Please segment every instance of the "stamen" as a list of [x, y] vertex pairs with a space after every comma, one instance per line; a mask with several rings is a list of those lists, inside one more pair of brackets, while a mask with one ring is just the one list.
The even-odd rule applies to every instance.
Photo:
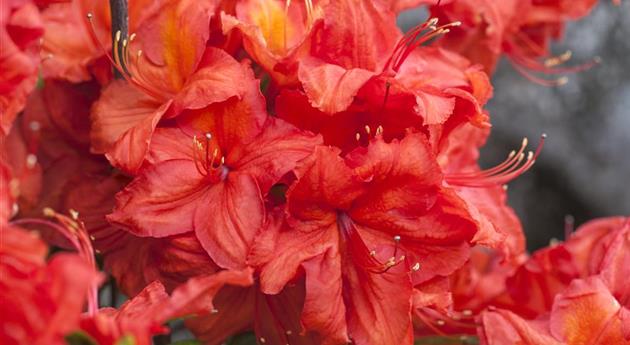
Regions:
[[36, 132], [40, 130], [41, 128], [41, 124], [37, 121], [32, 121], [29, 123], [29, 127], [31, 131]]
[[461, 25], [461, 22], [457, 21], [440, 26], [436, 26], [438, 22], [438, 18], [431, 18], [424, 23], [419, 25], [412, 29], [401, 38], [393, 51], [392, 55], [386, 63], [383, 71], [389, 71], [390, 69], [396, 74], [408, 56], [412, 53], [415, 48], [432, 39], [445, 34], [449, 32], [451, 27], [456, 27]]
[[[543, 134], [539, 142], [538, 147], [535, 152], [528, 152], [526, 160], [524, 150], [527, 144], [527, 140], [525, 138], [518, 152], [511, 152], [507, 159], [503, 162], [495, 167], [477, 172], [467, 173], [458, 173], [445, 175], [445, 179], [449, 184], [470, 187], [488, 187], [498, 185], [504, 185], [515, 178], [523, 174], [533, 166], [543, 147], [547, 134]], [[521, 165], [523, 159], [525, 163]]]
[[[92, 245], [91, 238], [83, 222], [78, 219], [78, 211], [70, 210], [71, 218], [56, 212], [50, 208], [46, 207], [42, 210], [46, 217], [52, 218], [57, 222], [33, 218], [25, 218], [14, 221], [10, 224], [21, 225], [42, 225], [50, 228], [56, 231], [67, 239], [77, 252], [80, 257], [96, 270], [96, 261], [94, 257], [95, 250]], [[88, 313], [94, 316], [98, 309], [98, 283], [94, 282], [88, 291]]]
[[589, 69], [602, 61], [599, 57], [595, 57], [586, 63], [570, 67], [557, 67], [570, 60], [572, 56], [572, 52], [568, 51], [556, 56], [549, 56], [545, 49], [537, 43], [533, 41], [526, 35], [522, 33], [519, 33], [513, 38], [523, 44], [535, 54], [543, 57], [542, 61], [536, 58], [531, 56], [531, 53], [524, 51], [518, 43], [512, 42], [507, 42], [506, 50], [506, 54], [514, 67], [519, 73], [527, 79], [537, 84], [550, 87], [563, 85], [568, 82], [568, 78], [564, 77], [549, 79], [541, 78], [532, 74], [534, 72], [550, 74], [575, 73]]
[[376, 136], [379, 136], [383, 134], [383, 127], [379, 125], [377, 128], [376, 132]]
[[[124, 40], [122, 46], [122, 52], [120, 52], [120, 46], [122, 35], [120, 31], [116, 32], [112, 50], [113, 57], [98, 38], [93, 21], [93, 14], [88, 12], [87, 17], [89, 24], [89, 33], [92, 40], [102, 51], [112, 65], [120, 74], [125, 80], [150, 96], [160, 100], [172, 96], [169, 91], [157, 89], [144, 79], [139, 69], [139, 59], [142, 54], [138, 50], [135, 66], [129, 63], [129, 42], [131, 42], [131, 38]], [[135, 34], [131, 35], [135, 38]]]
[[31, 169], [35, 167], [38, 161], [37, 156], [31, 153], [32, 154], [28, 154], [26, 158], [26, 167], [29, 169]]
[[414, 272], [419, 270], [420, 268], [420, 264], [421, 263], [417, 262], [411, 267], [413, 268], [411, 268]]

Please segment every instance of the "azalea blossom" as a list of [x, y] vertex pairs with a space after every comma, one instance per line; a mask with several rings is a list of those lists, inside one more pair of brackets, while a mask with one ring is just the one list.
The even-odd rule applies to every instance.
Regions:
[[[630, 274], [630, 220], [626, 217], [601, 218], [585, 224], [544, 248], [528, 254], [522, 222], [508, 202], [508, 185], [533, 168], [546, 149], [546, 134], [538, 140], [518, 139], [502, 161], [486, 167], [478, 158], [492, 131], [493, 117], [486, 106], [496, 91], [491, 78], [498, 60], [504, 55], [520, 73], [535, 82], [549, 86], [564, 84], [565, 78], [542, 78], [538, 75], [583, 71], [597, 63], [596, 59], [573, 67], [565, 67], [572, 53], [551, 55], [550, 42], [560, 39], [567, 22], [589, 14], [597, 0], [509, 0], [160, 0], [156, 1], [10, 0], [0, 3], [0, 217], [0, 341], [4, 344], [150, 344], [184, 334], [203, 344], [234, 344], [244, 340], [261, 345], [405, 345], [431, 343], [480, 344], [630, 344], [630, 290], [625, 282]], [[398, 14], [414, 7], [429, 13], [404, 33], [397, 24]]]

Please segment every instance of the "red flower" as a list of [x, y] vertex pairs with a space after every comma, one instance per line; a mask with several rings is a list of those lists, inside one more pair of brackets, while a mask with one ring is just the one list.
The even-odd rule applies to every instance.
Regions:
[[18, 113], [23, 109], [28, 95], [33, 89], [37, 81], [37, 75], [39, 63], [39, 40], [43, 33], [43, 28], [39, 12], [36, 6], [30, 1], [6, 0], [0, 6], [0, 40], [3, 44], [0, 53], [0, 138], [8, 135], [13, 121]]
[[561, 39], [566, 21], [577, 19], [587, 15], [598, 1], [592, 0], [567, 1], [563, 0], [522, 1], [507, 0], [498, 2], [485, 0], [455, 0], [451, 1], [443, 1], [440, 5], [431, 7], [431, 15], [442, 21], [458, 20], [463, 24], [454, 28], [438, 44], [465, 55], [473, 62], [483, 64], [487, 73], [493, 73], [498, 60], [504, 53], [520, 73], [532, 81], [546, 85], [557, 85], [566, 82], [564, 78], [548, 80], [537, 77], [532, 72], [556, 74], [586, 69], [594, 64], [595, 60], [580, 66], [572, 67], [558, 67], [570, 58], [570, 53], [552, 56], [550, 50], [551, 41]]
[[133, 344], [144, 345], [150, 345], [152, 336], [167, 333], [169, 329], [162, 325], [167, 321], [174, 318], [183, 317], [214, 310], [213, 297], [224, 285], [248, 286], [253, 283], [251, 269], [247, 269], [240, 271], [222, 271], [212, 275], [196, 277], [177, 287], [170, 296], [166, 292], [163, 285], [157, 280], [144, 288], [140, 293], [117, 309], [110, 308], [100, 309], [96, 315], [82, 317], [80, 328], [100, 345], [115, 345], [125, 338], [131, 338]]
[[287, 193], [287, 225], [278, 227], [273, 255], [266, 255], [268, 263], [263, 266], [260, 277], [262, 292], [276, 294], [303, 268], [306, 276], [306, 294], [301, 321], [307, 330], [319, 332], [328, 344], [347, 341], [349, 336], [358, 344], [387, 343], [411, 343], [411, 297], [413, 284], [425, 281], [434, 277], [448, 275], [463, 264], [468, 254], [468, 243], [477, 230], [462, 202], [449, 189], [441, 187], [442, 176], [426, 141], [421, 134], [408, 134], [405, 139], [387, 144], [377, 137], [366, 149], [357, 149], [344, 158], [339, 157], [338, 149], [319, 147], [298, 169], [298, 179]]
[[73, 254], [56, 254], [49, 263], [45, 262], [47, 247], [35, 234], [11, 225], [0, 224], [2, 241], [0, 247], [0, 307], [0, 317], [3, 327], [0, 333], [0, 341], [4, 344], [65, 344], [63, 336], [78, 327], [79, 318], [84, 306], [89, 287], [100, 277], [87, 262]]
[[624, 337], [624, 324], [627, 320], [628, 310], [623, 308], [613, 296], [599, 277], [595, 276], [583, 280], [579, 279], [574, 280], [566, 290], [556, 296], [551, 312], [548, 318], [533, 321], [526, 320], [509, 311], [503, 310], [492, 310], [483, 313], [481, 317], [482, 325], [480, 331], [482, 344], [525, 344], [529, 345], [578, 344], [630, 344], [630, 338]]
[[[155, 147], [151, 152], [149, 160], [153, 165], [141, 171], [140, 175], [117, 196], [117, 206], [109, 220], [125, 227], [137, 235], [159, 237], [174, 235], [194, 230], [197, 238], [213, 260], [222, 267], [234, 268], [243, 266], [255, 235], [264, 223], [265, 215], [263, 197], [276, 182], [293, 169], [297, 161], [308, 155], [319, 141], [317, 137], [303, 133], [280, 120], [270, 119], [259, 135], [252, 140], [241, 142], [244, 137], [233, 114], [226, 114], [225, 121], [217, 114], [208, 120], [213, 121], [202, 139], [192, 138], [184, 134], [178, 129], [165, 129], [157, 131]], [[226, 121], [236, 121], [233, 125]]]
[[248, 0], [236, 2], [234, 16], [225, 13], [221, 14], [222, 28], [225, 34], [237, 28], [243, 35], [243, 45], [248, 54], [269, 73], [277, 83], [281, 85], [297, 83], [297, 66], [300, 59], [306, 55], [311, 46], [312, 38], [322, 18], [321, 4], [326, 2], [307, 0], [303, 3], [288, 2], [276, 0]]
[[[161, 8], [158, 15], [145, 22], [138, 30], [138, 34], [132, 42], [131, 37], [125, 39], [128, 43], [124, 61], [116, 58], [115, 63], [128, 81], [114, 80], [104, 91], [93, 109], [92, 129], [91, 136], [94, 151], [105, 154], [113, 165], [134, 174], [140, 168], [150, 143], [153, 132], [162, 117], [173, 118], [186, 109], [201, 109], [211, 104], [224, 102], [231, 98], [242, 98], [249, 88], [255, 84], [247, 66], [241, 65], [223, 51], [215, 48], [206, 48], [209, 32], [209, 22], [214, 8], [208, 4], [197, 2], [171, 2]], [[244, 81], [234, 86], [232, 80]], [[117, 56], [117, 51], [112, 55]]]

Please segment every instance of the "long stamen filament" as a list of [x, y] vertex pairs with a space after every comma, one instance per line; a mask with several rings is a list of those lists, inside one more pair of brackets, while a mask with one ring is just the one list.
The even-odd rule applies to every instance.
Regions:
[[528, 152], [526, 157], [524, 150], [527, 142], [525, 139], [518, 152], [511, 152], [507, 160], [501, 163], [495, 167], [477, 172], [468, 173], [450, 174], [445, 176], [446, 182], [452, 185], [456, 185], [470, 187], [488, 187], [498, 185], [503, 185], [526, 172], [533, 166], [543, 147], [547, 135], [543, 134], [540, 140], [537, 148], [535, 152]]

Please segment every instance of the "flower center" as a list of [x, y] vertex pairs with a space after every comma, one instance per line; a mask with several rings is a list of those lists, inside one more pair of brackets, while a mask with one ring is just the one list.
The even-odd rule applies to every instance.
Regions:
[[195, 136], [193, 136], [193, 158], [196, 168], [199, 173], [215, 183], [225, 180], [229, 172], [229, 168], [225, 164], [225, 156], [221, 155], [219, 148], [211, 149], [211, 143], [212, 137], [211, 133], [206, 133], [202, 142]]
[[[405, 255], [400, 253], [402, 251], [400, 247], [401, 236], [397, 235], [393, 236], [394, 248], [390, 251], [391, 245], [386, 244], [377, 248], [369, 249], [361, 236], [358, 232], [351, 218], [344, 211], [338, 211], [337, 216], [337, 223], [344, 241], [344, 245], [347, 249], [353, 263], [358, 266], [371, 273], [380, 274], [386, 273], [390, 269], [403, 263], [408, 264], [408, 261]], [[420, 269], [420, 263], [415, 263], [411, 268], [412, 272]]]

